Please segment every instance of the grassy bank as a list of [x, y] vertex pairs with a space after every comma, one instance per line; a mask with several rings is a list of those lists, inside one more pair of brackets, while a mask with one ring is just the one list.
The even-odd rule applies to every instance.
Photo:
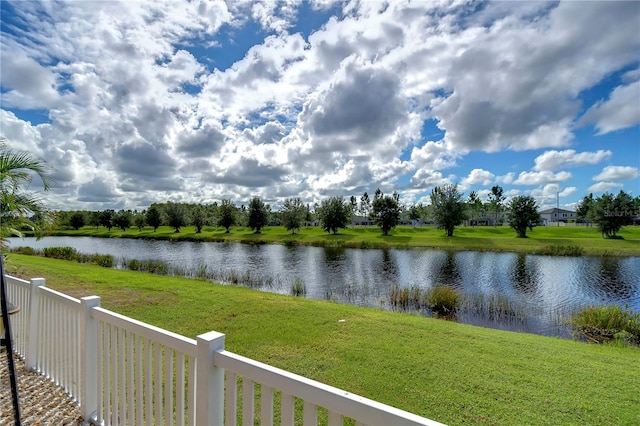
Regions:
[[55, 231], [54, 235], [108, 237], [145, 238], [210, 241], [229, 241], [258, 244], [270, 243], [298, 245], [329, 246], [342, 246], [356, 248], [404, 248], [417, 247], [468, 250], [522, 252], [536, 254], [573, 255], [636, 256], [640, 255], [640, 226], [628, 226], [622, 229], [619, 235], [623, 239], [603, 239], [595, 227], [576, 226], [558, 227], [538, 227], [528, 233], [528, 238], [517, 238], [515, 233], [510, 227], [456, 227], [454, 237], [445, 237], [443, 231], [431, 226], [415, 227], [403, 226], [393, 229], [390, 236], [382, 236], [379, 227], [354, 227], [343, 230], [337, 235], [328, 234], [317, 227], [304, 228], [295, 234], [288, 233], [284, 227], [265, 227], [260, 235], [247, 228], [233, 228], [228, 235], [223, 228], [204, 227], [202, 233], [196, 234], [193, 227], [183, 227], [178, 234], [171, 227], [161, 227], [155, 232], [150, 228], [141, 229], [131, 228], [127, 230], [85, 227], [77, 231], [70, 230]]
[[638, 424], [640, 420], [640, 383], [637, 378], [640, 367], [640, 349], [595, 345], [532, 335], [499, 331], [410, 315], [277, 295], [236, 287], [216, 285], [201, 281], [155, 276], [137, 272], [115, 270], [51, 259], [10, 254], [6, 271], [46, 277], [48, 286], [74, 296], [99, 295], [106, 308], [190, 337], [212, 330], [226, 333], [229, 350], [451, 425], [462, 424]]

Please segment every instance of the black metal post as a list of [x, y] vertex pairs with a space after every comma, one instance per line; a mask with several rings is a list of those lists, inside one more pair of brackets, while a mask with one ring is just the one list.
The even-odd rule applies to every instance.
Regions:
[[9, 369], [13, 403], [15, 426], [21, 426], [20, 411], [18, 395], [18, 391], [13, 353], [12, 336], [9, 318], [4, 263], [4, 256], [0, 254], [0, 278], [1, 282], [0, 287], [0, 308], [2, 312], [2, 320], [4, 325], [6, 350]]

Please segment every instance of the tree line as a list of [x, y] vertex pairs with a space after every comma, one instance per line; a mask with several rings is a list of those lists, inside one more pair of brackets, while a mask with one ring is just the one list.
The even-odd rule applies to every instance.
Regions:
[[353, 217], [361, 219], [358, 223], [379, 226], [383, 235], [388, 235], [391, 230], [400, 224], [433, 223], [445, 230], [448, 235], [453, 235], [453, 229], [472, 217], [472, 225], [477, 224], [479, 215], [486, 215], [490, 208], [497, 220], [502, 211], [503, 191], [499, 186], [493, 187], [489, 202], [485, 206], [474, 191], [465, 202], [456, 185], [437, 186], [432, 192], [430, 205], [417, 204], [407, 208], [400, 203], [400, 195], [396, 192], [386, 195], [378, 188], [371, 199], [366, 191], [360, 198], [352, 196], [346, 201], [344, 197], [334, 196], [312, 205], [303, 203], [299, 197], [287, 198], [277, 212], [257, 196], [252, 198], [247, 205], [236, 206], [231, 200], [226, 199], [207, 205], [169, 202], [152, 204], [147, 210], [141, 211], [107, 209], [102, 211], [58, 211], [58, 223], [76, 230], [84, 226], [105, 227], [110, 231], [114, 227], [124, 230], [133, 226], [139, 229], [149, 226], [155, 231], [162, 225], [173, 227], [176, 233], [184, 226], [193, 226], [198, 234], [204, 226], [221, 226], [229, 233], [232, 226], [246, 226], [258, 233], [266, 226], [282, 226], [294, 234], [303, 226], [317, 225], [327, 232], [335, 234], [351, 225]]
[[[201, 233], [204, 226], [217, 226], [225, 228], [227, 234], [233, 226], [248, 227], [258, 234], [265, 226], [282, 226], [294, 234], [304, 226], [319, 226], [327, 232], [335, 234], [354, 223], [378, 226], [384, 236], [400, 224], [433, 224], [444, 230], [447, 236], [453, 236], [455, 228], [465, 223], [475, 227], [480, 224], [497, 226], [506, 222], [516, 233], [518, 237], [526, 237], [526, 233], [542, 222], [535, 199], [530, 196], [516, 196], [506, 203], [503, 189], [497, 185], [492, 187], [487, 202], [483, 202], [474, 190], [465, 198], [456, 185], [449, 184], [434, 187], [430, 195], [430, 205], [418, 204], [407, 207], [402, 205], [398, 192], [386, 196], [378, 188], [371, 199], [366, 191], [359, 199], [352, 195], [348, 200], [343, 197], [334, 196], [312, 205], [303, 203], [299, 197], [287, 198], [276, 212], [259, 197], [252, 198], [247, 205], [236, 206], [231, 200], [226, 199], [206, 205], [174, 202], [154, 203], [145, 211], [118, 210], [58, 212], [58, 223], [76, 230], [84, 226], [126, 229], [133, 226], [141, 230], [146, 226], [152, 227], [154, 232], [162, 225], [172, 227], [178, 233], [183, 226], [193, 226], [197, 233]], [[633, 218], [639, 213], [640, 197], [633, 198], [621, 190], [619, 195], [605, 194], [595, 199], [591, 193], [578, 204], [577, 216], [579, 221], [595, 223], [606, 238], [614, 237], [622, 226], [633, 223]]]

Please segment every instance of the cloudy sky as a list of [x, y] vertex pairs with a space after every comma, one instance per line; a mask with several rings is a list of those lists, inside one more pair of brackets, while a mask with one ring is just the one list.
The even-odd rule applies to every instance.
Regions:
[[306, 202], [319, 201], [329, 196], [398, 191], [406, 204], [425, 201], [435, 185], [457, 183], [466, 196], [473, 189], [485, 198], [492, 185], [501, 185], [508, 196], [533, 195], [542, 207], [555, 206], [557, 193], [562, 206], [571, 207], [584, 195], [623, 190], [640, 196], [640, 1], [531, 2], [367, 1], [336, 2], [329, 0], [269, 2], [195, 0], [191, 1], [85, 1], [57, 2], [1, 1], [1, 85], [0, 132], [13, 148], [31, 151], [54, 165], [56, 185], [46, 197], [55, 209], [147, 208], [152, 202], [211, 202], [230, 198], [240, 206], [256, 195], [276, 207], [285, 198], [299, 196]]

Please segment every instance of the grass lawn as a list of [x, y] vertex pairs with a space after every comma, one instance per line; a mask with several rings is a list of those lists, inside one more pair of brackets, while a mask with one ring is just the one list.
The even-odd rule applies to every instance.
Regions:
[[[46, 277], [47, 286], [76, 297], [99, 295], [105, 308], [190, 337], [212, 330], [225, 333], [228, 350], [415, 413], [447, 424], [624, 425], [640, 424], [640, 348], [595, 345], [548, 337], [488, 329], [412, 315], [292, 297], [193, 280], [159, 276], [39, 257], [10, 254], [7, 263], [7, 273], [21, 272], [28, 277]], [[350, 235], [376, 237], [373, 230], [354, 231]], [[410, 228], [396, 236], [411, 235]], [[440, 231], [432, 231], [435, 239]]]
[[515, 231], [506, 226], [496, 227], [457, 227], [453, 237], [446, 237], [443, 231], [431, 226], [414, 227], [408, 226], [401, 226], [392, 230], [389, 236], [382, 236], [380, 229], [376, 227], [353, 227], [341, 230], [337, 235], [330, 234], [317, 227], [304, 228], [294, 234], [289, 232], [283, 227], [265, 227], [259, 235], [247, 228], [232, 228], [230, 233], [226, 234], [224, 228], [204, 227], [202, 233], [196, 234], [193, 227], [183, 227], [179, 233], [175, 233], [173, 228], [162, 226], [155, 232], [149, 227], [141, 229], [131, 228], [127, 230], [85, 227], [77, 231], [69, 230], [56, 230], [54, 235], [110, 237], [175, 239], [182, 239], [208, 241], [233, 241], [258, 244], [269, 243], [327, 246], [335, 245], [356, 248], [374, 248], [395, 247], [399, 248], [422, 247], [446, 249], [521, 252], [537, 254], [552, 254], [555, 247], [577, 247], [580, 254], [595, 255], [640, 256], [640, 226], [629, 226], [622, 228], [619, 235], [623, 239], [604, 239], [595, 227], [576, 226], [556, 227], [538, 227], [527, 233], [528, 238], [516, 238]]

